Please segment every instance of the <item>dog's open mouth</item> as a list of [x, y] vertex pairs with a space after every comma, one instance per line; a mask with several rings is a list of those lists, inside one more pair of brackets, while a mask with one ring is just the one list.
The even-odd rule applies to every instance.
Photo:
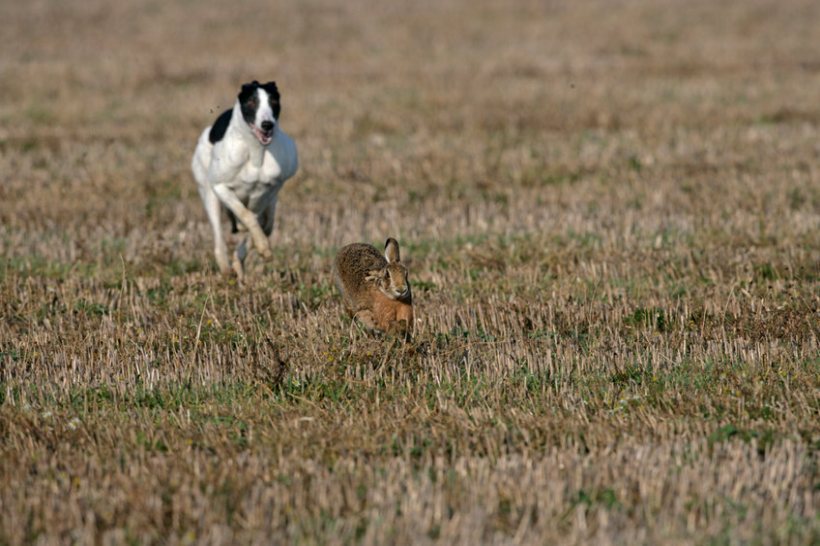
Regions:
[[250, 125], [255, 136], [259, 141], [263, 145], [268, 145], [272, 141], [273, 133], [273, 129], [266, 131], [260, 129], [254, 125]]

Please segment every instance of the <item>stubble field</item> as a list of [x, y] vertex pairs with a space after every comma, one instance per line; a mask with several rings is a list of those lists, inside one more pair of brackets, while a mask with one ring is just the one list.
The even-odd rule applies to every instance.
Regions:
[[[0, 3], [0, 514], [0, 544], [341, 544], [816, 544], [820, 539], [820, 418], [820, 5], [816, 1], [416, 2], [122, 2], [36, 0]], [[197, 135], [234, 97], [241, 82], [276, 79], [283, 94], [282, 126], [298, 144], [302, 169], [281, 192], [270, 261], [251, 255], [246, 286], [216, 273], [210, 231], [188, 167]], [[412, 343], [368, 337], [345, 317], [329, 276], [334, 252], [348, 241], [382, 242], [396, 236], [411, 272], [418, 322]]]

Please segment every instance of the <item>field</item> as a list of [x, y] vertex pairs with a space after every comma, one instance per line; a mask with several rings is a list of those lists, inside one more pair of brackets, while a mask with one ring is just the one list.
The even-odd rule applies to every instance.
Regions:
[[[0, 544], [818, 544], [820, 537], [820, 5], [816, 0], [504, 2], [454, 0], [446, 2], [284, 1], [33, 1], [0, 3], [0, 524]], [[301, 169], [281, 192], [270, 261], [251, 253], [245, 286], [216, 272], [209, 226], [188, 167], [197, 136], [250, 79], [277, 80], [283, 97], [282, 126], [299, 145]], [[411, 274], [418, 321], [412, 342], [368, 336], [345, 316], [330, 276], [333, 253], [349, 241], [382, 242], [396, 236]]]

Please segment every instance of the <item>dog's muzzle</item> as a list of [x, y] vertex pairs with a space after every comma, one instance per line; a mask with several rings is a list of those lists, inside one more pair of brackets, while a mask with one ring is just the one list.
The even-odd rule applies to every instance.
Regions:
[[254, 125], [251, 126], [254, 134], [259, 141], [263, 145], [268, 145], [272, 140], [274, 128], [273, 122], [265, 120], [261, 124], [261, 128], [257, 127]]

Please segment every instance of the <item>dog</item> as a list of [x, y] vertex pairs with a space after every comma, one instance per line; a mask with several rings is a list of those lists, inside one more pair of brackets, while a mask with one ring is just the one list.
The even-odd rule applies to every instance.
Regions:
[[[273, 229], [278, 194], [285, 181], [292, 177], [298, 170], [298, 156], [295, 142], [278, 126], [281, 111], [280, 94], [274, 81], [262, 84], [255, 80], [242, 85], [232, 108], [225, 111], [201, 133], [190, 165], [214, 235], [214, 253], [221, 274], [229, 274], [232, 269], [241, 281], [244, 277], [244, 263], [247, 255], [249, 237], [260, 255], [266, 258], [271, 256], [269, 237]], [[232, 232], [248, 231], [237, 246], [229, 265], [228, 251], [221, 225], [221, 212], [224, 208], [231, 223]]]

